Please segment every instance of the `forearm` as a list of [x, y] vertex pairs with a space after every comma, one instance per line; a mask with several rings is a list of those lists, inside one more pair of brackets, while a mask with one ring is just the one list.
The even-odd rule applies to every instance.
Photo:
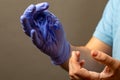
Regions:
[[[106, 44], [94, 37], [92, 37], [88, 43], [84, 46], [79, 46], [81, 47], [72, 46], [71, 44], [71, 52], [74, 51], [80, 51], [80, 60], [84, 59], [85, 61], [85, 66], [84, 67], [88, 69], [88, 70], [101, 71], [101, 70], [104, 66], [100, 64], [93, 59], [90, 54], [92, 50], [98, 50], [103, 52], [106, 53], [111, 56], [112, 49], [111, 46], [110, 46]], [[62, 68], [68, 71], [70, 69], [68, 67], [69, 63], [69, 59], [62, 64], [61, 65]]]

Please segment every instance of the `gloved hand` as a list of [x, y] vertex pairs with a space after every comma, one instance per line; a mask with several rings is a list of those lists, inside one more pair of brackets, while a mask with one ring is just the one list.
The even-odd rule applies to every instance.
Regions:
[[42, 2], [44, 3], [41, 3], [34, 5], [33, 4], [28, 7], [20, 18], [20, 21], [22, 25], [22, 27], [24, 31], [32, 40], [32, 41], [36, 47], [46, 54], [51, 57], [53, 63], [57, 65], [60, 64], [61, 64], [67, 60], [69, 58], [70, 54], [70, 45], [68, 41], [66, 39], [65, 33], [63, 29], [62, 25], [57, 17], [49, 11], [48, 10], [49, 4], [46, 2]]

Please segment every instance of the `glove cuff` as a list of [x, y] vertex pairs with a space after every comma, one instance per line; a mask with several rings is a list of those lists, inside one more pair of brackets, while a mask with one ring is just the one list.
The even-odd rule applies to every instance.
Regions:
[[63, 49], [60, 54], [62, 54], [57, 57], [51, 58], [52, 59], [52, 63], [56, 65], [58, 65], [62, 64], [67, 60], [69, 59], [71, 50], [69, 42], [66, 42], [64, 45]]

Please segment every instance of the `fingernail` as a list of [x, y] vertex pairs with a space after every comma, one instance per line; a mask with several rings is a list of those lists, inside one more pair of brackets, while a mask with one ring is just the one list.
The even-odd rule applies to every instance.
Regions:
[[91, 52], [93, 57], [96, 57], [98, 55], [98, 51], [93, 51]]

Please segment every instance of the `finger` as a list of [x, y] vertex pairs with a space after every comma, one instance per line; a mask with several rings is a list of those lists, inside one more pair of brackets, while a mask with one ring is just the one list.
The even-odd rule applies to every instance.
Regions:
[[23, 26], [24, 27], [22, 27], [25, 32], [28, 36], [30, 36], [30, 32], [32, 28], [36, 27], [36, 26], [33, 20], [33, 14], [35, 10], [35, 6], [34, 5], [30, 5], [24, 12], [22, 16], [20, 17], [20, 21]]
[[102, 52], [98, 51], [92, 51], [91, 54], [95, 60], [99, 61], [100, 63], [104, 64], [109, 67], [113, 69], [115, 69], [116, 68], [118, 64], [117, 61], [108, 55]]
[[84, 60], [79, 61], [80, 53], [79, 51], [72, 51], [72, 55], [69, 63], [69, 75], [71, 80], [81, 80], [81, 78], [77, 75], [77, 71], [81, 69], [80, 68], [84, 65]]
[[21, 20], [21, 24], [24, 25], [22, 27], [25, 32], [28, 36], [30, 36], [30, 32], [32, 29], [36, 29], [37, 31], [37, 26], [34, 22], [33, 18], [32, 17], [30, 18], [29, 16], [29, 18], [23, 15], [22, 17], [21, 15], [21, 19], [19, 20]]
[[31, 31], [31, 35], [32, 41], [39, 49], [41, 45], [40, 46], [41, 41], [38, 37], [38, 35], [36, 31], [37, 30], [32, 29]]
[[24, 12], [22, 16], [23, 17], [28, 21], [30, 26], [35, 29], [36, 27], [37, 29], [37, 27], [34, 20], [34, 14], [36, 10], [36, 9], [35, 5], [31, 4]]
[[79, 63], [81, 67], [83, 67], [85, 63], [85, 60], [81, 60]]
[[40, 3], [35, 5], [36, 9], [34, 13], [34, 18], [36, 19], [40, 13], [41, 13], [49, 8], [49, 4], [46, 2], [42, 2], [44, 3]]
[[75, 71], [76, 69], [76, 72], [78, 68], [79, 70], [82, 66], [83, 68], [83, 66], [85, 62], [86, 61], [82, 60], [80, 62], [80, 52], [78, 51], [72, 51], [72, 54], [70, 59], [69, 64], [70, 71]]
[[32, 5], [28, 6], [28, 8], [24, 11], [23, 16], [30, 17], [31, 17], [36, 9], [35, 5], [31, 4]]
[[75, 61], [79, 62], [80, 52], [78, 51], [73, 51], [72, 54], [71, 58]]
[[32, 28], [31, 27], [28, 21], [25, 16], [21, 16], [20, 23], [21, 21], [22, 27], [22, 28], [27, 35], [30, 36], [30, 32]]
[[88, 70], [84, 68], [80, 68], [82, 69], [79, 69], [77, 76], [78, 76], [86, 80], [99, 80], [100, 78], [100, 73], [99, 73], [92, 71], [88, 71]]
[[49, 8], [49, 4], [47, 2], [43, 2], [43, 3], [36, 4], [36, 13], [41, 12]]
[[90, 71], [89, 71], [86, 69], [81, 67], [83, 66], [85, 61], [83, 60], [79, 61], [80, 54], [81, 53], [77, 51], [73, 51], [72, 54], [71, 59], [70, 57], [69, 70], [69, 74], [71, 77], [72, 78], [76, 80], [77, 79], [81, 77], [84, 79], [89, 80], [91, 80], [95, 78], [97, 80], [99, 77], [99, 73], [94, 72]]

